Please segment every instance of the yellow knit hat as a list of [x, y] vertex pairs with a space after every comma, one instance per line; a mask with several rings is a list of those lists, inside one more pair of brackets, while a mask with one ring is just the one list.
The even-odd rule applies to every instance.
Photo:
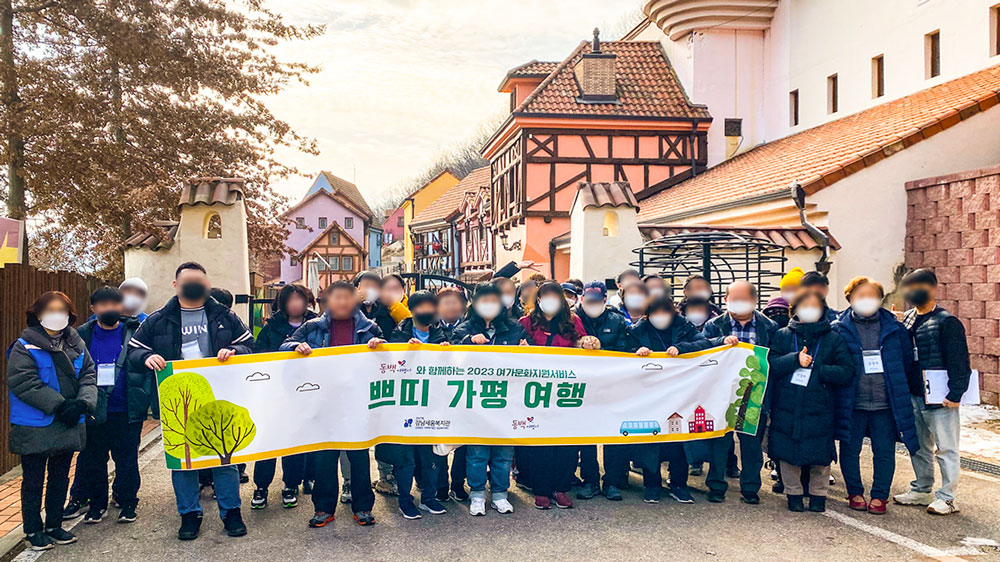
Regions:
[[789, 287], [797, 287], [805, 273], [803, 269], [799, 267], [795, 267], [783, 276], [780, 282], [780, 289], [783, 290]]

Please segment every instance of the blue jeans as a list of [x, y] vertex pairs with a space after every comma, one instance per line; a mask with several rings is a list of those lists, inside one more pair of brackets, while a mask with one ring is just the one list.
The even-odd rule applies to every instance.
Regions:
[[927, 408], [922, 397], [911, 396], [915, 417], [915, 422], [920, 449], [910, 457], [916, 477], [911, 483], [911, 491], [926, 493], [932, 492], [934, 484], [934, 458], [936, 457], [942, 476], [942, 484], [935, 494], [937, 498], [947, 501], [954, 500], [958, 482], [960, 467], [959, 441], [961, 425], [959, 409], [942, 407]]
[[875, 499], [888, 500], [895, 467], [896, 424], [891, 408], [872, 411], [864, 410], [853, 410], [851, 417], [851, 432], [849, 440], [840, 442], [840, 467], [849, 496], [864, 495], [865, 487], [862, 481], [860, 466], [860, 456], [863, 446], [863, 440], [866, 435], [870, 437], [873, 456], [873, 479], [871, 489], [871, 498]]
[[[400, 506], [415, 503], [411, 491], [415, 476], [418, 480], [422, 499], [436, 499], [438, 472], [446, 462], [446, 458], [434, 454], [431, 445], [378, 444], [375, 451], [376, 459], [391, 465], [393, 474], [396, 480], [398, 489], [398, 501]], [[415, 475], [415, 455], [421, 455], [421, 472]]]
[[490, 489], [494, 501], [507, 499], [507, 491], [510, 485], [510, 474], [514, 451], [513, 446], [498, 446], [466, 445], [466, 477], [470, 487], [471, 497], [486, 498], [487, 466], [489, 466]]
[[[241, 504], [239, 492], [239, 471], [236, 465], [231, 465], [213, 468], [214, 488], [221, 518], [225, 517], [229, 510], [240, 508]], [[202, 513], [202, 508], [200, 504], [200, 488], [198, 470], [174, 470], [171, 475], [178, 511], [182, 515], [193, 512]]]

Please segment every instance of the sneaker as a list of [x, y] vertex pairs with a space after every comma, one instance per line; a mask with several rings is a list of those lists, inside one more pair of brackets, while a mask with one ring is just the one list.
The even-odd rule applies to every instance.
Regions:
[[374, 485], [374, 490], [379, 493], [386, 495], [398, 496], [398, 490], [395, 482], [390, 482], [383, 479], [379, 479]]
[[99, 509], [92, 506], [88, 511], [84, 517], [83, 522], [87, 524], [95, 524], [101, 522], [105, 513], [106, 513], [106, 509]]
[[442, 503], [446, 502], [451, 501], [450, 490], [448, 487], [443, 487], [438, 489], [436, 493], [436, 497], [437, 501]]
[[803, 499], [803, 495], [787, 495], [787, 510], [794, 512], [804, 512], [805, 510]]
[[929, 492], [924, 493], [911, 490], [911, 491], [893, 496], [893, 501], [902, 505], [912, 505], [929, 506], [935, 499], [934, 494]]
[[426, 511], [432, 514], [438, 515], [447, 513], [447, 511], [442, 504], [435, 499], [429, 499], [421, 502], [418, 507], [422, 510]]
[[376, 523], [374, 516], [370, 511], [362, 511], [354, 513], [354, 518], [359, 526], [370, 526]]
[[[886, 500], [878, 498], [873, 498], [867, 506], [867, 511], [873, 514], [880, 515], [885, 514], [887, 510], [887, 506], [888, 502]], [[852, 507], [853, 510], [853, 504]]]
[[690, 465], [689, 475], [694, 476], [702, 476], [704, 473], [703, 463], [694, 464]]
[[779, 475], [777, 470], [773, 468], [770, 472], [770, 479], [773, 481], [778, 481], [779, 479]]
[[261, 510], [266, 508], [268, 503], [268, 490], [263, 488], [259, 488], [254, 491], [250, 504], [251, 510]]
[[826, 511], [826, 496], [809, 496], [809, 511], [814, 512], [821, 513]]
[[127, 504], [122, 506], [117, 520], [118, 523], [129, 523], [133, 522], [137, 519], [136, 506], [134, 502], [131, 504]]
[[499, 500], [494, 500], [491, 504], [492, 509], [496, 510], [499, 514], [510, 514], [514, 512], [514, 509], [511, 503], [506, 499], [497, 499]]
[[605, 488], [604, 493], [605, 497], [611, 501], [622, 501], [622, 496], [621, 492], [616, 486], [610, 485]]
[[243, 484], [244, 483], [248, 483], [250, 480], [249, 476], [247, 475], [245, 471], [240, 471], [239, 476], [239, 483]]
[[722, 492], [714, 492], [710, 491], [708, 494], [708, 501], [712, 503], [723, 503], [725, 499], [725, 494]]
[[691, 504], [695, 503], [693, 498], [687, 486], [673, 486], [669, 488], [669, 495], [678, 502], [684, 504]]
[[477, 497], [472, 497], [470, 503], [469, 512], [471, 516], [486, 516], [486, 505], [485, 498]]
[[52, 549], [54, 546], [54, 541], [43, 532], [37, 532], [26, 536], [25, 535], [25, 540], [33, 551], [43, 551]]
[[783, 482], [779, 479], [772, 486], [772, 492], [776, 494], [784, 494], [784, 486]]
[[959, 508], [955, 505], [954, 500], [944, 500], [937, 497], [933, 502], [928, 505], [927, 510], [928, 513], [936, 515], [947, 515], [959, 512]]
[[121, 509], [122, 505], [122, 504], [116, 496], [112, 495], [112, 501], [111, 503], [113, 507], [117, 509]]
[[78, 541], [76, 535], [64, 529], [58, 527], [56, 528], [46, 529], [43, 533], [47, 536], [57, 545], [66, 545], [74, 543]]
[[548, 497], [542, 496], [535, 496], [535, 505], [536, 509], [547, 510], [551, 508], [551, 501]]
[[836, 480], [834, 476], [831, 474], [829, 477], [829, 486], [832, 486], [836, 484]]
[[190, 512], [182, 515], [182, 521], [181, 526], [178, 532], [178, 540], [193, 540], [197, 538], [199, 533], [202, 522], [202, 513], [198, 512]]
[[463, 486], [460, 488], [452, 488], [449, 494], [452, 499], [457, 502], [463, 502], [469, 500], [470, 496]]
[[305, 495], [311, 495], [315, 484], [315, 480], [304, 480], [302, 484], [302, 493]]
[[660, 501], [660, 488], [646, 488], [644, 491], [644, 497], [643, 502], [649, 504], [658, 504]]
[[298, 496], [298, 491], [297, 487], [295, 488], [284, 488], [282, 491], [282, 503], [284, 508], [293, 508], [298, 505], [297, 494]]
[[586, 500], [592, 499], [596, 495], [600, 493], [599, 487], [595, 484], [585, 484], [580, 488], [576, 494], [577, 499]]
[[[89, 504], [89, 500], [85, 499], [82, 500], [71, 498], [64, 509], [63, 516], [64, 520], [76, 518], [86, 513], [86, 508]], [[40, 534], [39, 532], [34, 535]]]
[[223, 520], [225, 531], [231, 537], [237, 537], [247, 535], [247, 528], [242, 519], [241, 513], [239, 508], [235, 508], [227, 511], [225, 518]]
[[412, 503], [399, 504], [399, 510], [403, 517], [408, 520], [414, 520], [422, 518], [422, 516], [416, 506]]
[[[848, 497], [849, 503], [849, 508], [853, 510], [860, 511], [866, 511], [868, 508], [868, 503], [865, 499], [863, 495], [855, 494]], [[883, 502], [883, 507], [885, 502], [881, 500], [878, 500]]]
[[741, 474], [739, 468], [735, 467], [727, 467], [725, 472], [727, 478], [734, 479], [739, 478]]
[[316, 511], [313, 517], [309, 520], [308, 525], [311, 528], [318, 528], [326, 526], [330, 522], [334, 521], [335, 517], [334, 513], [328, 513], [320, 511]]
[[759, 494], [752, 492], [742, 492], [740, 498], [743, 503], [751, 505], [756, 505], [760, 503], [760, 498]]
[[564, 509], [573, 508], [573, 503], [570, 497], [566, 493], [562, 492], [557, 492], [553, 495], [557, 508]]

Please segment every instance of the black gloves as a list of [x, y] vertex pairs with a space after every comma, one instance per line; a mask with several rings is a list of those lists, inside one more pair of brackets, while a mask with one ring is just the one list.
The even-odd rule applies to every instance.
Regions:
[[86, 405], [81, 399], [69, 399], [60, 404], [56, 409], [55, 414], [56, 418], [63, 423], [69, 426], [74, 427], [80, 423], [80, 417], [86, 410]]

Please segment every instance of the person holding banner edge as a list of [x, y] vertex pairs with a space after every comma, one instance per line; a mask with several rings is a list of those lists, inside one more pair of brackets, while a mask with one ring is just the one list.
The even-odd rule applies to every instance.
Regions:
[[[340, 280], [331, 284], [324, 290], [323, 299], [326, 308], [322, 315], [304, 323], [280, 346], [280, 351], [293, 351], [306, 356], [312, 353], [313, 348], [317, 348], [364, 344], [373, 349], [384, 342], [380, 328], [362, 313], [357, 302], [356, 289], [352, 283]], [[325, 450], [316, 452], [316, 479], [312, 493], [315, 512], [308, 524], [313, 528], [323, 527], [334, 520], [338, 499], [338, 466], [341, 450]], [[375, 519], [371, 511], [375, 500], [371, 486], [357, 485], [352, 488], [351, 506], [356, 522], [362, 526], [375, 525]], [[347, 450], [350, 465], [352, 483], [366, 483], [370, 477], [369, 449]]]
[[[184, 262], [176, 268], [174, 284], [176, 295], [144, 321], [129, 342], [128, 360], [133, 369], [164, 370], [167, 361], [215, 356], [222, 363], [235, 355], [252, 353], [253, 336], [236, 313], [217, 302], [209, 296], [210, 284], [205, 268], [196, 262]], [[198, 472], [194, 470], [173, 470], [171, 477], [178, 509], [182, 522], [177, 536], [181, 540], [193, 540], [198, 536], [203, 518]], [[239, 469], [234, 465], [213, 468], [214, 487], [221, 517], [228, 535], [234, 537], [246, 535], [247, 531], [240, 512]]]

